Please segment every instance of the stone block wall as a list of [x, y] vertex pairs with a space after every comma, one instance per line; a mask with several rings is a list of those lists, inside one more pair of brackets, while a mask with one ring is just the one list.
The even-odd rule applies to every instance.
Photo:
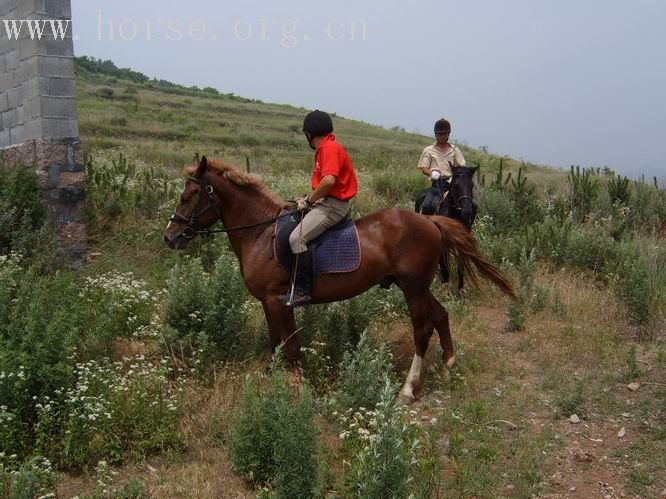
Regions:
[[0, 0], [0, 158], [11, 167], [19, 164], [35, 166], [45, 198], [51, 209], [51, 221], [59, 226], [65, 244], [74, 260], [81, 261], [85, 253], [85, 174], [79, 138], [75, 88], [72, 30], [70, 22], [64, 40], [54, 36], [48, 24], [41, 39], [31, 39], [28, 27], [23, 22], [19, 39], [9, 39], [2, 20], [71, 20], [71, 0]]

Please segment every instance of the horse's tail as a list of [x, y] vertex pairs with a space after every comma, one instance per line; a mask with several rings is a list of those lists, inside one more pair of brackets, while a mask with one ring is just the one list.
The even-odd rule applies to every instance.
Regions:
[[496, 267], [485, 259], [478, 249], [477, 241], [469, 230], [461, 223], [450, 218], [439, 216], [428, 216], [431, 220], [440, 230], [443, 243], [442, 254], [450, 252], [454, 255], [466, 274], [470, 277], [478, 288], [479, 282], [479, 275], [495, 284], [499, 289], [516, 301], [516, 296], [512, 285], [506, 276]]

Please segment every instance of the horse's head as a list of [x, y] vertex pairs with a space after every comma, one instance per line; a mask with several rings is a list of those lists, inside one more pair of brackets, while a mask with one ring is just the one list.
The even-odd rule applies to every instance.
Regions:
[[470, 229], [476, 215], [477, 207], [474, 199], [473, 190], [474, 188], [473, 177], [479, 167], [451, 166], [452, 174], [450, 183], [449, 202], [451, 205], [460, 210], [463, 223]]
[[184, 249], [190, 241], [201, 231], [211, 226], [221, 218], [221, 211], [215, 199], [214, 189], [210, 182], [210, 174], [208, 170], [208, 160], [204, 155], [197, 166], [195, 162], [192, 166], [193, 172], [186, 180], [184, 189], [181, 195], [173, 215], [168, 224], [163, 239], [171, 248]]

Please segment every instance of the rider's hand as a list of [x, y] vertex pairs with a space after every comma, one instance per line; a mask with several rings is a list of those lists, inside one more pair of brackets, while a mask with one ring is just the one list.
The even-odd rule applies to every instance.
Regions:
[[438, 170], [434, 169], [432, 170], [431, 171], [431, 176], [430, 174], [431, 179], [435, 181], [439, 180], [440, 177], [441, 179], [441, 172]]
[[311, 205], [311, 204], [307, 196], [303, 198], [301, 198], [296, 200], [296, 203], [298, 211], [304, 211], [308, 209]]

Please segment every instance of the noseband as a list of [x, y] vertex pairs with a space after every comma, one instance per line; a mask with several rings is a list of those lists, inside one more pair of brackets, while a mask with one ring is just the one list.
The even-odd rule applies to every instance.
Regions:
[[175, 211], [169, 221], [181, 224], [187, 224], [186, 228], [182, 231], [182, 236], [188, 239], [193, 239], [197, 233], [204, 232], [197, 224], [197, 219], [206, 212], [211, 209], [215, 210], [219, 219], [222, 219], [222, 212], [220, 208], [215, 202], [213, 197], [214, 189], [212, 185], [208, 183], [206, 179], [188, 176], [188, 180], [200, 185], [200, 189], [205, 189], [207, 202], [207, 206], [201, 209], [201, 190], [197, 195], [197, 202], [193, 211], [189, 218], [182, 215]]
[[443, 199], [444, 204], [458, 211], [462, 211], [460, 204], [461, 200], [467, 199], [471, 201], [474, 205], [474, 200], [472, 196], [464, 195], [459, 197], [455, 199], [453, 203], [449, 202], [449, 199], [452, 198], [451, 193], [456, 175], [454, 173], [451, 178], [450, 185], [448, 191], [449, 195]]
[[459, 211], [462, 211], [462, 209], [459, 202], [465, 199], [469, 199], [472, 203], [474, 203], [474, 199], [470, 196], [463, 195], [465, 196], [461, 196], [456, 199], [454, 204], [448, 202], [448, 200], [450, 196], [447, 196], [444, 201], [446, 205]]

